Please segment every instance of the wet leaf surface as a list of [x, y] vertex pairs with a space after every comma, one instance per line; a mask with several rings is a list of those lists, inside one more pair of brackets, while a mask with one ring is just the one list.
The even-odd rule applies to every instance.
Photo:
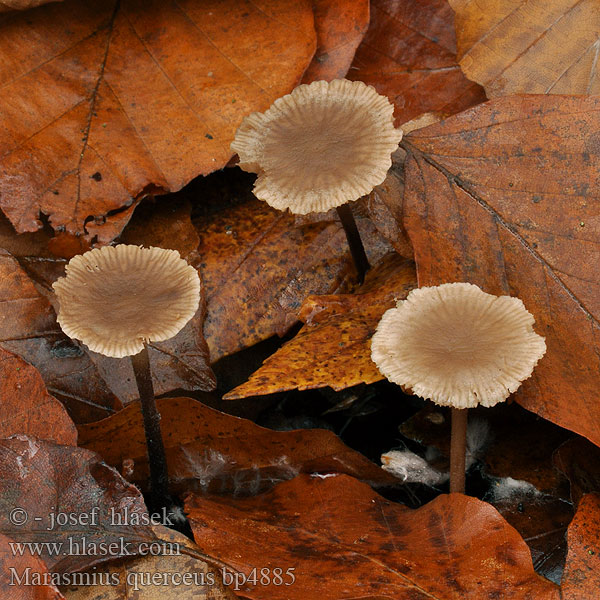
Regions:
[[577, 512], [568, 530], [568, 540], [569, 550], [562, 585], [562, 599], [567, 600], [593, 600], [597, 598], [600, 587], [600, 495], [595, 493], [584, 495], [581, 500]]
[[311, 59], [316, 45], [312, 7], [309, 0], [265, 2], [140, 2], [136, 0], [67, 1], [0, 17], [0, 102], [4, 108], [0, 125], [0, 166], [5, 176], [0, 180], [0, 206], [19, 232], [34, 231], [41, 227], [40, 212], [47, 216], [54, 229], [106, 243], [116, 237], [130, 218], [137, 200], [150, 191], [176, 191], [196, 176], [222, 168], [232, 156], [229, 145], [242, 118], [253, 111], [266, 109], [274, 99], [294, 89]]
[[[275, 431], [258, 426], [250, 421], [222, 413], [189, 398], [172, 398], [157, 400], [173, 492], [179, 493], [192, 490], [249, 495], [270, 488], [277, 482], [290, 479], [301, 472], [340, 472], [349, 474], [380, 486], [396, 484], [395, 479], [357, 452], [349, 448], [331, 431], [317, 429], [313, 430]], [[139, 405], [135, 403], [108, 419], [79, 427], [80, 445], [99, 453], [108, 464], [121, 469], [124, 460], [133, 460], [133, 471], [129, 477], [135, 484], [145, 487], [148, 477], [146, 447]]]
[[456, 45], [453, 21], [453, 12], [445, 0], [372, 0], [371, 5], [371, 17], [369, 29], [357, 52], [348, 74], [349, 79], [360, 80], [374, 86], [380, 94], [387, 95], [395, 106], [395, 121], [397, 126], [426, 112], [437, 111], [447, 114], [453, 114], [485, 100], [482, 88], [466, 79], [456, 61]]
[[0, 348], [0, 438], [5, 438], [17, 433], [21, 433], [62, 444], [77, 445], [77, 430], [62, 404], [48, 393], [41, 376], [37, 370], [17, 356]]
[[[56, 542], [58, 547], [41, 546], [37, 554], [53, 572], [68, 573], [88, 568], [93, 565], [125, 555], [137, 555], [142, 551], [139, 544], [152, 543], [156, 539], [150, 527], [134, 523], [143, 515], [148, 516], [141, 494], [137, 488], [123, 480], [117, 472], [100, 461], [96, 455], [88, 450], [58, 445], [19, 435], [0, 441], [0, 532], [21, 542]], [[63, 523], [59, 512], [67, 515], [69, 522]]]
[[556, 0], [550, 3], [540, 0], [494, 0], [483, 5], [467, 0], [448, 0], [455, 12], [459, 62], [464, 73], [471, 79], [484, 86], [489, 98], [521, 93], [550, 94], [600, 94], [598, 54], [600, 47], [600, 14], [595, 2], [588, 1]]
[[548, 350], [530, 379], [526, 380], [514, 397], [523, 407], [600, 444], [600, 405], [597, 400], [598, 349], [596, 340], [600, 310], [597, 291], [598, 231], [599, 165], [600, 157], [597, 141], [598, 99], [580, 97], [527, 96], [497, 99], [405, 136], [402, 145], [410, 154], [406, 164], [405, 225], [415, 249], [419, 285], [433, 285], [454, 281], [470, 281], [489, 293], [517, 295], [536, 319], [535, 330], [545, 337]]
[[234, 399], [267, 394], [292, 389], [307, 389], [329, 386], [337, 390], [363, 383], [372, 383], [383, 378], [371, 359], [370, 340], [383, 313], [417, 285], [413, 262], [394, 253], [387, 256], [368, 273], [364, 284], [353, 294], [322, 296], [311, 296], [304, 301], [299, 314], [306, 324], [294, 338], [266, 360], [261, 368], [245, 383], [226, 394], [224, 398]]
[[[411, 510], [383, 499], [365, 485], [344, 475], [324, 479], [301, 476], [259, 496], [246, 499], [188, 497], [186, 504], [198, 544], [205, 552], [218, 556], [236, 570], [248, 574], [254, 566], [294, 568], [295, 584], [288, 586], [247, 585], [240, 590], [243, 597], [280, 599], [310, 598], [337, 599], [345, 597], [411, 599], [454, 599], [487, 597], [559, 600], [559, 591], [555, 585], [534, 574], [528, 548], [515, 530], [506, 523], [493, 507], [474, 498], [458, 495], [440, 496], [419, 510]], [[256, 551], [256, 539], [263, 540], [260, 555]]]

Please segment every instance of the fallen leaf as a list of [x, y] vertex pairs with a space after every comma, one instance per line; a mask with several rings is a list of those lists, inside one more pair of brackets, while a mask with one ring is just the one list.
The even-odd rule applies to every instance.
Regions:
[[562, 444], [553, 454], [553, 463], [570, 481], [570, 496], [573, 503], [576, 507], [582, 496], [591, 492], [600, 492], [600, 449], [583, 438], [577, 437]]
[[467, 0], [449, 0], [449, 4], [456, 11], [456, 27], [459, 63], [466, 76], [484, 86], [489, 98], [522, 93], [549, 94], [600, 94], [600, 83], [598, 57], [600, 49], [600, 13], [594, 1], [555, 0], [551, 3], [544, 0], [494, 0], [483, 5]]
[[266, 109], [275, 99], [293, 90], [314, 54], [316, 43], [312, 8], [310, 1], [240, 2], [198, 3], [191, 0], [142, 2], [138, 0], [84, 2], [71, 0], [0, 18], [0, 103], [3, 108], [0, 124], [0, 206], [19, 232], [34, 231], [42, 227], [41, 214], [46, 215], [53, 229], [107, 243], [120, 233], [140, 198], [150, 192], [176, 191], [196, 176], [224, 167], [232, 155], [229, 145], [242, 118], [253, 111]]
[[[177, 600], [191, 598], [195, 600], [236, 600], [237, 596], [222, 585], [221, 571], [203, 561], [198, 547], [184, 535], [162, 527], [153, 528], [160, 539], [165, 542], [162, 555], [150, 555], [133, 559], [123, 559], [111, 564], [101, 575], [106, 578], [106, 583], [71, 587], [63, 589], [66, 600], [118, 600], [133, 598], [137, 600]], [[96, 571], [89, 575], [99, 577], [100, 573]]]
[[[343, 475], [323, 479], [304, 475], [278, 486], [272, 491], [253, 498], [241, 499], [189, 496], [186, 505], [197, 544], [207, 553], [217, 557], [248, 577], [253, 567], [283, 570], [284, 585], [245, 584], [239, 591], [246, 599], [294, 600], [298, 598], [340, 599], [351, 598], [409, 600], [482, 598], [559, 599], [559, 588], [534, 573], [528, 548], [515, 530], [506, 523], [493, 507], [474, 498], [460, 495], [442, 495], [420, 509], [412, 510], [384, 499], [360, 482]], [[295, 578], [292, 585], [287, 568]]]
[[302, 79], [302, 83], [309, 83], [319, 80], [325, 80], [330, 81], [337, 78], [344, 78], [353, 60], [356, 50], [363, 38], [368, 28], [369, 22], [369, 0], [313, 0], [317, 41], [317, 50]]
[[597, 399], [599, 356], [597, 340], [600, 311], [597, 277], [600, 255], [596, 241], [600, 233], [598, 214], [600, 151], [598, 132], [600, 99], [581, 97], [529, 96], [497, 99], [407, 135], [401, 144], [407, 150], [404, 224], [415, 249], [419, 286], [425, 286], [464, 280], [478, 285], [487, 293], [518, 296], [535, 318], [535, 330], [546, 338], [547, 352], [514, 397], [526, 409], [600, 444], [600, 404]]
[[134, 522], [148, 515], [142, 496], [138, 489], [121, 478], [117, 472], [100, 461], [96, 455], [88, 450], [55, 444], [20, 435], [0, 441], [0, 532], [19, 542], [41, 542], [41, 546], [23, 548], [25, 555], [34, 553], [42, 559], [51, 571], [65, 573], [79, 571], [98, 563], [124, 556], [133, 556], [144, 552], [144, 544], [155, 542], [156, 538], [151, 528]]
[[[255, 494], [283, 480], [291, 479], [301, 472], [340, 472], [349, 474], [379, 486], [397, 484], [396, 480], [359, 453], [345, 446], [335, 434], [326, 430], [300, 430], [280, 432], [261, 427], [250, 421], [222, 413], [189, 398], [171, 398], [157, 400], [158, 409], [161, 414], [161, 428], [166, 451], [172, 490], [177, 493], [193, 490]], [[120, 468], [126, 459], [133, 459], [134, 467], [130, 479], [139, 486], [146, 487], [148, 479], [147, 451], [139, 404], [134, 403], [110, 418], [79, 427], [80, 445], [99, 453], [108, 464]]]
[[0, 320], [0, 347], [19, 356], [39, 370], [49, 392], [63, 402], [75, 422], [93, 421], [104, 417], [122, 406], [115, 395], [107, 389], [93, 364], [82, 350], [63, 334], [56, 322], [56, 316], [48, 300], [42, 296], [15, 259], [5, 250], [0, 249], [0, 303], [2, 307], [2, 316]]
[[597, 600], [600, 587], [600, 494], [586, 494], [581, 500], [576, 514], [569, 527], [568, 534], [568, 544], [569, 548], [561, 590], [563, 600]]
[[17, 356], [0, 348], [0, 438], [5, 438], [17, 433], [21, 433], [62, 444], [77, 445], [77, 430], [62, 404], [47, 391], [41, 376], [37, 370]]
[[51, 576], [44, 563], [37, 556], [29, 555], [19, 556], [10, 545], [15, 541], [0, 533], [0, 591], [4, 597], [13, 600], [65, 600], [56, 587], [51, 584], [51, 578], [47, 584], [43, 583], [39, 585], [26, 585], [28, 574], [30, 578], [39, 578], [41, 583]]
[[357, 52], [347, 77], [354, 80], [360, 80], [375, 87], [379, 93], [389, 97], [395, 108], [395, 121], [397, 126], [426, 112], [435, 111], [452, 114], [485, 100], [482, 88], [466, 79], [456, 61], [456, 44], [453, 23], [453, 12], [445, 0], [372, 0], [371, 5], [371, 19], [369, 29]]
[[[227, 207], [222, 211], [199, 216], [194, 221], [200, 237], [198, 269], [201, 275], [207, 300], [207, 314], [204, 330], [212, 362], [275, 335], [284, 335], [298, 320], [298, 312], [303, 301], [310, 294], [334, 293], [346, 290], [356, 278], [345, 234], [334, 214], [327, 213], [296, 220], [292, 214], [275, 210], [259, 200], [252, 199], [246, 202]], [[389, 245], [377, 232], [370, 220], [357, 215], [357, 221], [369, 260], [374, 264], [390, 249]], [[245, 199], [250, 193], [251, 184], [243, 193]]]
[[384, 379], [371, 359], [370, 340], [384, 312], [395, 305], [396, 300], [404, 298], [416, 285], [414, 263], [394, 253], [389, 255], [367, 273], [365, 283], [353, 294], [322, 296], [309, 296], [302, 305], [300, 312], [301, 319], [306, 323], [297, 335], [274, 354], [265, 360], [259, 370], [252, 374], [249, 380], [226, 394], [223, 399], [235, 399], [278, 392], [293, 389], [310, 389], [329, 386], [338, 391], [361, 383], [371, 383]]

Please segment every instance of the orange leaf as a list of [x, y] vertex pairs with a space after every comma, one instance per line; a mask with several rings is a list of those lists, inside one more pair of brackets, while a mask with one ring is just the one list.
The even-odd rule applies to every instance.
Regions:
[[62, 444], [77, 445], [77, 430], [62, 404], [48, 393], [41, 376], [35, 368], [13, 354], [0, 348], [0, 438], [5, 438], [17, 433], [21, 433]]
[[362, 383], [371, 383], [384, 379], [371, 359], [370, 340], [383, 313], [416, 286], [414, 263], [395, 254], [390, 254], [378, 265], [368, 273], [364, 284], [353, 294], [307, 297], [301, 309], [301, 317], [306, 324], [295, 337], [264, 362], [260, 369], [253, 374], [248, 381], [226, 394], [223, 399], [235, 399], [278, 392], [293, 389], [309, 389], [330, 386], [336, 391]]
[[[175, 493], [193, 490], [245, 493], [255, 493], [271, 486], [278, 481], [290, 479], [300, 472], [339, 472], [346, 473], [378, 485], [395, 485], [397, 480], [357, 452], [345, 446], [335, 434], [326, 430], [273, 431], [256, 425], [250, 421], [219, 412], [189, 398], [173, 398], [157, 400], [172, 487]], [[106, 462], [120, 468], [126, 459], [133, 459], [134, 466], [131, 478], [138, 485], [145, 486], [148, 478], [147, 451], [139, 403], [134, 403], [110, 418], [79, 427], [80, 445], [100, 453]]]
[[371, 5], [371, 20], [368, 32], [358, 50], [347, 77], [373, 85], [379, 93], [388, 96], [395, 106], [395, 120], [397, 126], [426, 112], [438, 111], [447, 114], [452, 114], [485, 100], [482, 88], [466, 79], [456, 61], [456, 46], [453, 23], [453, 11], [445, 0], [372, 0]]
[[405, 225], [415, 249], [419, 285], [424, 286], [456, 281], [469, 281], [496, 295], [508, 294], [520, 297], [535, 319], [535, 330], [546, 338], [547, 350], [530, 379], [525, 381], [515, 396], [520, 405], [564, 427], [579, 433], [600, 446], [600, 404], [598, 400], [598, 370], [600, 366], [597, 337], [599, 332], [600, 304], [598, 292], [599, 237], [600, 157], [598, 137], [600, 126], [600, 100], [596, 98], [544, 96], [515, 96], [490, 101], [432, 126], [409, 133], [401, 143], [410, 154], [406, 162]]
[[299, 81], [313, 55], [316, 43], [311, 2], [302, 0], [195, 2], [191, 0], [142, 2], [138, 0], [67, 1], [0, 18], [0, 104], [3, 110], [0, 119], [0, 206], [19, 232], [41, 229], [40, 212], [48, 216], [52, 227], [106, 243], [117, 236], [131, 215], [136, 201], [149, 191], [176, 191], [196, 176], [224, 167], [232, 155], [229, 145], [242, 118], [250, 112], [267, 108], [276, 98], [289, 92]]
[[456, 29], [459, 49], [458, 58], [463, 72], [472, 80], [484, 86], [489, 98], [521, 93], [551, 94], [600, 94], [600, 64], [598, 60], [600, 49], [600, 12], [595, 2], [574, 2], [570, 0], [494, 0], [483, 5], [467, 0], [448, 0], [456, 14]]
[[[253, 568], [282, 568], [284, 576], [283, 585], [277, 585], [266, 580], [241, 586], [239, 591], [245, 598], [277, 600], [357, 598], [407, 600], [434, 600], [494, 598], [528, 600], [559, 600], [559, 588], [534, 573], [528, 547], [513, 528], [509, 526], [493, 507], [474, 498], [455, 494], [441, 496], [416, 511], [387, 501], [365, 485], [347, 476], [341, 475], [324, 479], [304, 475], [279, 485], [272, 491], [253, 498], [240, 499], [192, 496], [185, 502], [197, 544], [208, 554], [218, 557], [237, 571], [249, 576]], [[288, 569], [292, 569], [295, 580], [291, 586]]]

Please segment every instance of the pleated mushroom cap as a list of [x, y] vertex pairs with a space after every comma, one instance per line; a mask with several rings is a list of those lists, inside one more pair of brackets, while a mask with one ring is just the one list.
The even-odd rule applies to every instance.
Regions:
[[477, 286], [467, 283], [451, 283], [433, 287], [423, 287], [411, 291], [405, 300], [384, 314], [372, 339], [372, 359], [382, 374], [392, 382], [412, 389], [413, 393], [442, 405], [468, 409], [477, 405], [492, 406], [504, 400], [520, 386], [521, 382], [531, 376], [534, 367], [544, 354], [546, 347], [544, 339], [533, 331], [534, 319], [519, 298], [505, 296], [496, 296], [485, 293]]
[[66, 276], [52, 284], [59, 301], [58, 323], [67, 335], [84, 343], [93, 351], [116, 358], [137, 354], [143, 349], [144, 342], [167, 340], [176, 335], [193, 316], [199, 306], [200, 280], [197, 271], [180, 257], [178, 251], [152, 247], [148, 248], [125, 244], [95, 249], [74, 257], [66, 267]]
[[241, 168], [258, 174], [253, 194], [275, 208], [298, 214], [324, 212], [365, 195], [384, 180], [391, 165], [391, 153], [396, 150], [403, 134], [393, 126], [393, 107], [389, 100], [362, 82], [341, 79], [330, 82], [322, 81], [298, 86], [292, 93], [280, 98], [264, 113], [254, 113], [246, 117], [238, 129], [230, 148], [239, 154]]

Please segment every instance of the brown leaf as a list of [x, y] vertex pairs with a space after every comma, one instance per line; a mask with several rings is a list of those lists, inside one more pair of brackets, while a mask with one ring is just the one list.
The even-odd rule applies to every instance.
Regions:
[[[326, 430], [273, 431], [256, 425], [250, 421], [222, 413], [189, 398], [172, 398], [157, 400], [173, 492], [178, 493], [191, 490], [232, 491], [245, 494], [256, 493], [271, 486], [278, 481], [290, 479], [300, 472], [343, 472], [380, 485], [396, 483], [395, 479], [360, 454], [345, 446], [335, 434]], [[108, 419], [79, 427], [80, 445], [99, 453], [108, 464], [120, 468], [126, 458], [134, 460], [134, 470], [130, 480], [145, 487], [148, 477], [145, 438], [139, 406], [136, 402]]]
[[9, 11], [14, 10], [26, 10], [40, 6], [49, 2], [62, 1], [60, 0], [3, 0], [0, 4], [0, 13]]
[[[0, 533], [0, 591], [4, 598], [12, 600], [65, 600], [58, 590], [51, 582], [51, 576], [46, 566], [38, 557], [27, 554], [21, 556], [9, 545], [15, 541]], [[39, 585], [26, 585], [28, 574], [30, 579], [39, 577], [41, 583], [48, 579], [48, 584], [43, 583]]]
[[384, 379], [371, 359], [370, 340], [383, 313], [416, 286], [414, 263], [394, 253], [389, 255], [367, 274], [365, 282], [354, 294], [308, 297], [302, 305], [300, 315], [306, 324], [295, 337], [267, 359], [248, 381], [225, 395], [223, 399], [235, 399], [278, 392], [293, 389], [310, 389], [329, 386], [337, 390], [363, 383], [371, 383]]
[[416, 117], [425, 112], [436, 111], [452, 114], [485, 100], [482, 88], [466, 79], [456, 61], [456, 46], [453, 23], [453, 12], [445, 0], [372, 0], [371, 5], [371, 19], [369, 29], [357, 52], [348, 74], [349, 79], [360, 80], [374, 86], [380, 94], [387, 95], [395, 106], [395, 121], [397, 126]]
[[483, 5], [467, 0], [448, 0], [455, 12], [459, 63], [466, 76], [484, 86], [489, 98], [521, 93], [550, 94], [600, 94], [600, 84], [598, 56], [600, 49], [600, 12], [595, 2], [575, 2], [571, 0], [556, 0], [549, 2], [542, 0], [496, 0]]
[[586, 494], [581, 500], [576, 514], [568, 529], [568, 544], [569, 548], [561, 590], [563, 600], [597, 600], [600, 587], [600, 494]]
[[115, 395], [106, 387], [94, 365], [83, 351], [63, 334], [56, 322], [56, 316], [48, 300], [42, 296], [14, 258], [4, 250], [0, 249], [0, 303], [3, 317], [0, 321], [0, 347], [16, 354], [37, 368], [41, 374], [49, 392], [63, 402], [75, 422], [93, 421], [104, 417], [122, 406]]
[[[236, 600], [237, 596], [222, 585], [220, 571], [203, 561], [198, 547], [185, 536], [163, 527], [154, 528], [158, 537], [165, 542], [163, 555], [148, 555], [141, 558], [121, 560], [110, 565], [102, 574], [109, 581], [100, 585], [86, 585], [64, 589], [66, 600], [118, 600], [133, 598], [137, 600], [177, 600], [191, 598], [195, 600]], [[96, 571], [89, 575], [98, 577], [100, 573]]]
[[220, 558], [234, 569], [248, 575], [254, 567], [294, 569], [294, 585], [244, 585], [240, 591], [245, 598], [293, 600], [303, 598], [339, 599], [350, 598], [409, 600], [483, 598], [559, 600], [558, 588], [534, 573], [528, 548], [520, 537], [491, 506], [476, 499], [460, 495], [441, 496], [416, 511], [381, 498], [367, 486], [349, 477], [341, 475], [325, 479], [303, 476], [279, 485], [271, 492], [247, 499], [188, 497], [186, 506], [198, 545], [207, 553]]
[[[254, 199], [242, 204], [235, 205], [215, 214], [200, 217], [194, 221], [201, 239], [198, 251], [200, 258], [199, 268], [207, 297], [207, 316], [204, 327], [212, 362], [274, 335], [283, 335], [298, 319], [298, 312], [303, 301], [310, 294], [336, 293], [347, 289], [355, 276], [344, 231], [334, 215], [329, 213], [296, 220], [289, 212], [283, 213], [271, 208], [264, 202]], [[370, 220], [357, 215], [358, 226], [370, 261], [374, 263], [390, 250], [389, 246], [377, 232]]]
[[598, 138], [600, 101], [596, 98], [540, 96], [500, 98], [405, 136], [402, 143], [407, 151], [404, 222], [415, 249], [419, 285], [424, 286], [463, 280], [479, 285], [485, 292], [518, 296], [536, 319], [535, 330], [546, 338], [547, 350], [530, 379], [525, 381], [514, 398], [524, 407], [600, 445], [600, 404], [597, 399], [599, 356], [597, 342], [600, 308], [597, 291], [599, 221], [598, 216], [600, 149]]
[[116, 237], [129, 219], [138, 199], [150, 191], [176, 191], [196, 176], [222, 168], [232, 156], [229, 145], [242, 118], [250, 112], [267, 108], [274, 100], [294, 88], [312, 58], [316, 43], [311, 3], [307, 0], [250, 3], [229, 0], [215, 4], [185, 0], [170, 2], [131, 0], [66, 1], [0, 19], [0, 102], [3, 107], [0, 140], [0, 206], [19, 232], [34, 231], [41, 227], [40, 213], [47, 215], [53, 228], [106, 243]]
[[314, 58], [304, 74], [301, 83], [309, 83], [319, 80], [325, 80], [330, 81], [337, 78], [344, 78], [353, 60], [356, 50], [363, 38], [368, 28], [369, 22], [369, 0], [312, 0], [315, 14], [315, 25], [317, 37], [317, 48]]
[[77, 445], [77, 432], [74, 424], [61, 403], [48, 393], [41, 376], [36, 369], [15, 355], [0, 348], [0, 438], [5, 438], [17, 433], [22, 433], [62, 444]]
[[[88, 450], [55, 444], [19, 435], [0, 441], [0, 532], [19, 542], [40, 542], [57, 543], [55, 547], [43, 546], [37, 548], [36, 553], [53, 572], [74, 572], [123, 555], [136, 555], [143, 551], [141, 544], [155, 542], [155, 536], [150, 527], [135, 523], [133, 519], [148, 516], [141, 494], [137, 488], [123, 480], [118, 473], [100, 461], [96, 455]], [[64, 517], [70, 521], [63, 524]]]
[[553, 454], [553, 463], [570, 481], [570, 495], [573, 503], [576, 507], [582, 496], [591, 492], [600, 492], [600, 449], [584, 439], [577, 437], [562, 444]]

